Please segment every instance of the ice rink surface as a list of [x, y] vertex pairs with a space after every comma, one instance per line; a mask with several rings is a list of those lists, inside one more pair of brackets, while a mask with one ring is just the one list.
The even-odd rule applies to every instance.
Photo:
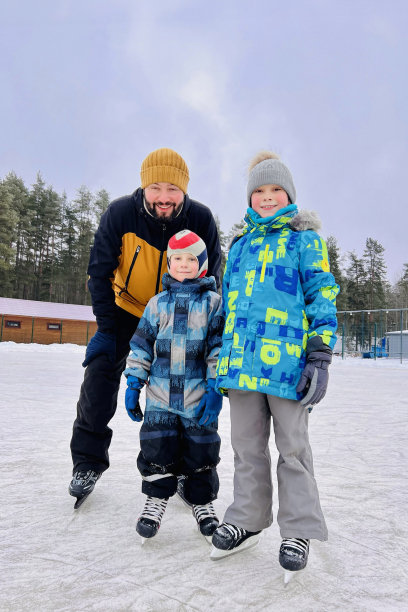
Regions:
[[[94, 492], [78, 511], [73, 510], [74, 499], [67, 494], [71, 471], [69, 443], [83, 371], [81, 364], [85, 348], [72, 345], [25, 345], [0, 342], [1, 476], [1, 574], [0, 611], [35, 611], [235, 612], [384, 611], [408, 609], [407, 481], [408, 463], [408, 362], [335, 358], [330, 371], [330, 386], [325, 399], [310, 415], [310, 434], [321, 501], [329, 530], [328, 543], [312, 542], [308, 566], [285, 587], [278, 557], [280, 535], [276, 524], [264, 532], [259, 546], [251, 550], [213, 563], [209, 558], [209, 545], [199, 534], [193, 517], [176, 497], [170, 501], [158, 535], [142, 547], [134, 526], [144, 500], [140, 490], [140, 476], [136, 469], [139, 425], [128, 418], [124, 406], [124, 386], [120, 392], [117, 412], [111, 423], [114, 432], [110, 455], [112, 465], [97, 484]], [[219, 426], [222, 440], [219, 499], [214, 503], [221, 519], [232, 497], [233, 455], [229, 442], [229, 404], [225, 399]], [[276, 466], [277, 452], [271, 439], [271, 453]]]

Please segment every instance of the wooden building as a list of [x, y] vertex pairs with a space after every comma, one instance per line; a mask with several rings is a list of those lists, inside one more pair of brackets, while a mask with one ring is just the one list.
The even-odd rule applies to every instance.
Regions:
[[70, 343], [86, 345], [97, 329], [96, 321], [90, 306], [4, 298], [0, 297], [0, 310], [1, 322], [0, 341], [11, 341], [19, 343], [37, 343], [41, 344], [64, 343]]

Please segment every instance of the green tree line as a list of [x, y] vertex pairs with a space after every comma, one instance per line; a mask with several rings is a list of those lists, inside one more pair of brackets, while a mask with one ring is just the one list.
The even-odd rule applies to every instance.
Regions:
[[[85, 186], [80, 186], [73, 200], [68, 200], [65, 193], [59, 194], [38, 175], [34, 184], [28, 189], [22, 180], [11, 171], [0, 183], [0, 296], [5, 297], [90, 305], [90, 297], [87, 287], [87, 266], [93, 238], [101, 216], [109, 204], [109, 194], [103, 189], [94, 194]], [[338, 310], [351, 310], [408, 307], [408, 263], [404, 263], [402, 275], [393, 287], [388, 281], [383, 246], [372, 238], [367, 238], [363, 252], [359, 256], [355, 251], [342, 254], [335, 237], [330, 236], [327, 241], [331, 269], [341, 289], [337, 302]], [[217, 220], [222, 249], [223, 269], [232, 239], [244, 226], [243, 220], [236, 224], [225, 234]]]
[[68, 201], [65, 193], [59, 194], [50, 186], [46, 185], [39, 173], [35, 183], [29, 190], [15, 173], [10, 173], [0, 183], [0, 295], [4, 297], [79, 304], [90, 304], [90, 297], [87, 288], [87, 266], [94, 233], [98, 225], [100, 217], [109, 204], [109, 194], [103, 189], [93, 195], [87, 187], [81, 185], [73, 201]]

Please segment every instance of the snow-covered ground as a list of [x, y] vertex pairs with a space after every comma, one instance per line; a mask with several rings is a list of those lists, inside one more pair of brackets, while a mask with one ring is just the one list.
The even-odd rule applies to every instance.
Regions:
[[[176, 497], [169, 504], [158, 536], [141, 547], [134, 525], [143, 501], [135, 462], [138, 451], [138, 425], [127, 418], [122, 387], [117, 412], [111, 424], [114, 432], [111, 448], [111, 465], [81, 509], [75, 512], [67, 489], [71, 472], [69, 441], [83, 371], [81, 365], [84, 349], [75, 345], [49, 346], [0, 343], [1, 466], [1, 576], [0, 609], [4, 611], [186, 611], [298, 611], [384, 611], [408, 609], [407, 478], [408, 363], [336, 358], [330, 370], [331, 382], [326, 399], [311, 413], [310, 432], [321, 499], [329, 529], [328, 543], [313, 542], [307, 568], [284, 587], [282, 571], [278, 563], [279, 534], [276, 523], [264, 533], [258, 548], [213, 563], [209, 558], [209, 546], [198, 533], [192, 516]], [[233, 458], [229, 440], [229, 408], [226, 400], [220, 420], [222, 458], [219, 468], [221, 487], [215, 506], [221, 517], [232, 496]], [[271, 441], [272, 456], [276, 462], [276, 451]]]

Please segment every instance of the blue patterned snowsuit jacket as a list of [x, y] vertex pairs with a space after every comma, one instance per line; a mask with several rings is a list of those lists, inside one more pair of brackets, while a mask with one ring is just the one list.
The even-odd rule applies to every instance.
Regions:
[[262, 219], [253, 209], [248, 209], [243, 235], [237, 238], [230, 249], [223, 281], [223, 306], [226, 319], [221, 350], [217, 367], [217, 387], [225, 393], [230, 389], [251, 390], [295, 400], [302, 399], [295, 389], [305, 365], [306, 346], [309, 338], [318, 335], [325, 344], [333, 348], [336, 340], [336, 299], [339, 289], [329, 269], [327, 248], [324, 240], [309, 227], [320, 224], [316, 215], [305, 211], [298, 213], [296, 205], [290, 205], [272, 217]]
[[214, 277], [186, 280], [181, 283], [172, 278], [169, 274], [165, 274], [162, 281], [166, 290], [155, 296], [149, 301], [135, 333], [130, 343], [131, 353], [128, 358], [125, 376], [131, 375], [148, 382], [146, 390], [146, 411], [161, 409], [175, 413], [187, 418], [192, 418], [205, 391], [207, 378], [215, 378], [216, 365], [221, 343], [223, 324], [221, 297], [215, 292], [216, 286]]

